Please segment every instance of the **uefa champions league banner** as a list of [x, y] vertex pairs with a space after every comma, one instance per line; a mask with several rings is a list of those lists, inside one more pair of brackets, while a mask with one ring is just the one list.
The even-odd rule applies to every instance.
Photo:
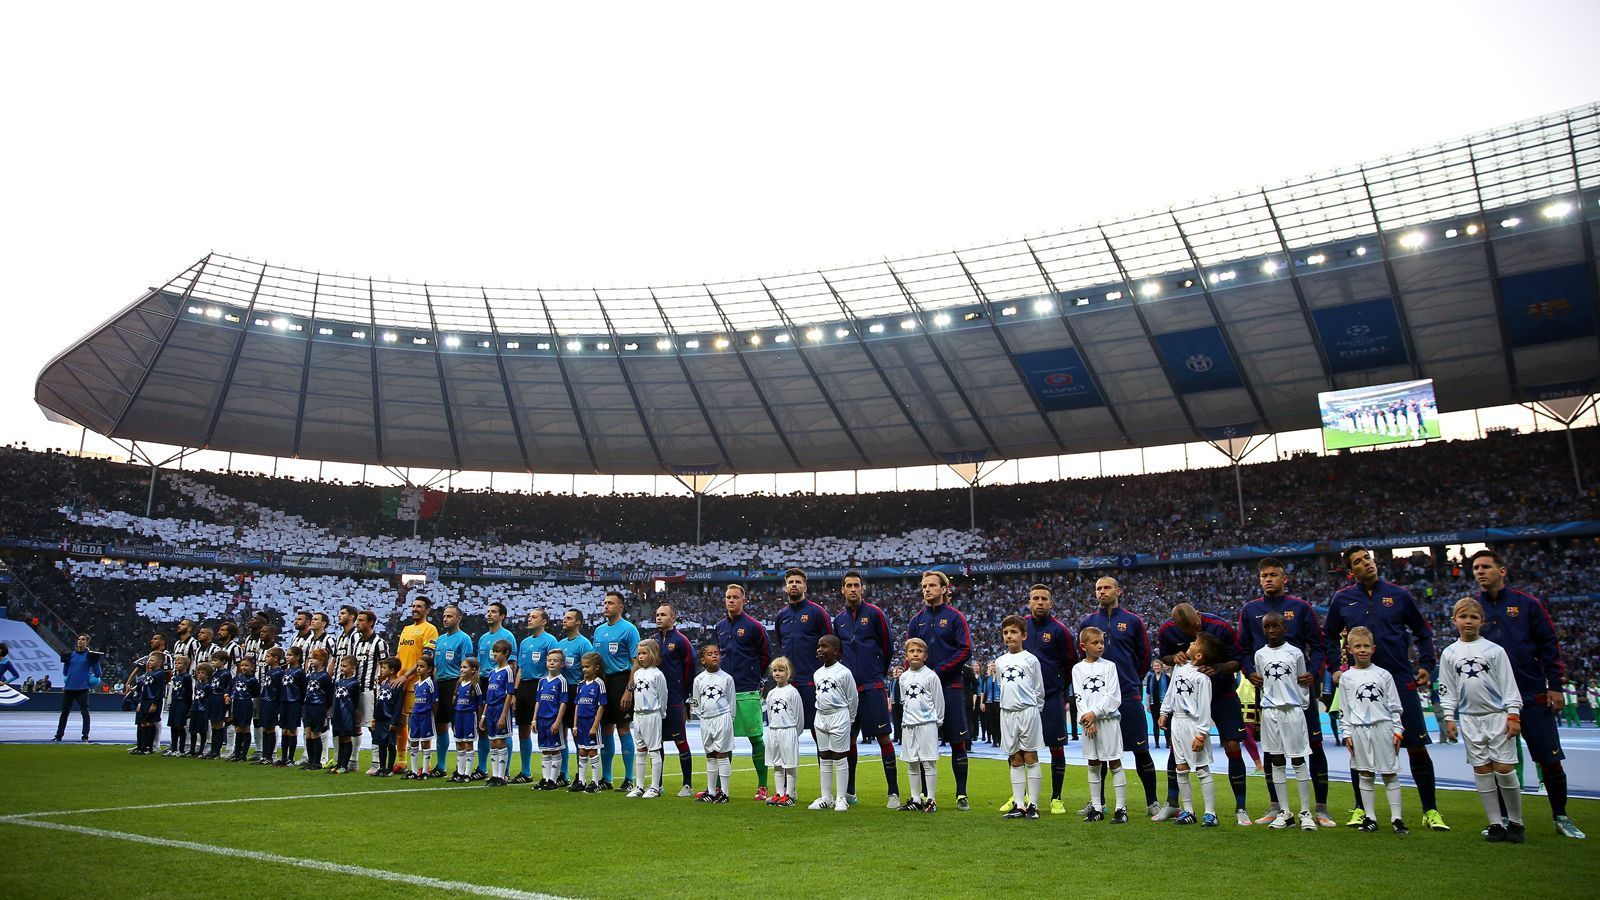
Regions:
[[47, 676], [58, 686], [63, 682], [63, 671], [59, 653], [55, 650], [31, 627], [23, 622], [7, 619], [0, 619], [0, 642], [8, 646], [10, 660], [20, 672], [15, 681], [19, 684], [29, 679], [39, 680]]
[[1588, 263], [1574, 265], [1499, 277], [1507, 336], [1512, 347], [1524, 347], [1595, 335], [1594, 296]]
[[1409, 361], [1393, 300], [1384, 296], [1376, 299], [1313, 310], [1313, 317], [1330, 366], [1335, 374], [1405, 364]]
[[1156, 335], [1155, 338], [1174, 386], [1181, 395], [1242, 387], [1243, 383], [1221, 330], [1213, 325], [1189, 330]]

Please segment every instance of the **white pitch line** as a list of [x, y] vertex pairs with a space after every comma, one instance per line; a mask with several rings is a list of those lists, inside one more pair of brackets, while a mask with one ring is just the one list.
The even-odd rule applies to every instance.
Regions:
[[285, 865], [323, 872], [341, 874], [477, 895], [522, 900], [562, 900], [554, 895], [519, 890], [510, 888], [433, 878], [427, 876], [307, 859], [289, 857], [257, 851], [222, 847], [194, 842], [153, 837], [139, 834], [12, 817], [1, 821], [5, 824], [68, 832], [109, 839], [126, 841], [173, 849], [203, 852], [217, 855]]
[[84, 814], [105, 813], [231, 804], [360, 796], [364, 797], [378, 795], [423, 792], [442, 789], [443, 785], [436, 787], [425, 787], [348, 791], [313, 794], [236, 798], [171, 802], [114, 807], [70, 809], [21, 813], [0, 817], [0, 821], [42, 817], [53, 817]]

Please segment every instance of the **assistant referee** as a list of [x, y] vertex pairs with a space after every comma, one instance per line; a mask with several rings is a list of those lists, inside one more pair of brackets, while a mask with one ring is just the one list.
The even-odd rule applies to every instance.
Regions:
[[640, 640], [640, 632], [634, 624], [623, 618], [624, 599], [620, 592], [612, 590], [605, 595], [603, 606], [605, 621], [593, 630], [593, 643], [602, 660], [607, 701], [602, 718], [602, 791], [611, 789], [612, 764], [615, 754], [614, 735], [620, 734], [625, 776], [621, 789], [625, 791], [634, 788], [634, 745], [631, 733], [632, 707], [632, 674], [634, 659]]

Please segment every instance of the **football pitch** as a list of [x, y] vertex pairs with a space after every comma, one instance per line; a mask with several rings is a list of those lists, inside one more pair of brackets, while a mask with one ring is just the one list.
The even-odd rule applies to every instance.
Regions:
[[[1388, 443], [1394, 443], [1399, 441], [1372, 434], [1348, 432], [1324, 427], [1322, 431], [1325, 449], [1329, 451]], [[1441, 435], [1441, 430], [1437, 419], [1430, 418], [1423, 421], [1424, 440], [1438, 439]]]
[[[418, 887], [431, 893], [523, 897], [747, 896], [766, 890], [782, 896], [847, 897], [1070, 894], [1195, 889], [1231, 896], [1333, 895], [1412, 890], [1435, 896], [1503, 895], [1512, 876], [1519, 895], [1571, 896], [1600, 879], [1600, 856], [1592, 845], [1555, 836], [1544, 797], [1527, 796], [1528, 844], [1486, 845], [1482, 808], [1472, 792], [1440, 791], [1441, 809], [1453, 832], [1423, 831], [1414, 789], [1404, 791], [1411, 835], [1364, 834], [1345, 828], [1308, 833], [1234, 826], [1228, 814], [1218, 829], [1150, 823], [1142, 814], [1143, 791], [1129, 771], [1131, 824], [1082, 823], [1074, 812], [1030, 821], [1002, 821], [996, 807], [1010, 795], [1006, 766], [1001, 761], [973, 759], [969, 786], [973, 811], [956, 812], [947, 757], [939, 781], [941, 810], [933, 815], [885, 810], [883, 773], [875, 758], [861, 760], [861, 804], [846, 813], [771, 808], [750, 799], [757, 783], [748, 759], [735, 757], [733, 803], [711, 806], [676, 797], [676, 764], [669, 758], [666, 798], [634, 801], [615, 793], [585, 795], [305, 772], [199, 760], [131, 756], [115, 746], [0, 745], [0, 769], [10, 774], [0, 804], [0, 897], [163, 896], [383, 897]], [[1086, 796], [1084, 769], [1071, 766], [1063, 796], [1074, 809]], [[1600, 825], [1600, 801], [1572, 801], [1570, 813], [1583, 826]], [[1336, 819], [1348, 804], [1349, 785], [1334, 783], [1329, 797]], [[802, 797], [816, 796], [815, 764], [799, 770]], [[1252, 777], [1252, 809], [1258, 816], [1266, 800], [1262, 782]], [[1232, 806], [1225, 777], [1217, 778], [1220, 811]]]

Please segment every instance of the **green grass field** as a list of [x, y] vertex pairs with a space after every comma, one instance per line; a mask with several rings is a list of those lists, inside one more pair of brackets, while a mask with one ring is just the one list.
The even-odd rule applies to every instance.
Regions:
[[[846, 814], [769, 808], [748, 799], [756, 784], [747, 760], [735, 759], [735, 802], [711, 807], [684, 799], [628, 800], [616, 794], [574, 795], [313, 773], [161, 757], [131, 758], [119, 747], [0, 745], [0, 769], [9, 773], [0, 803], [0, 897], [155, 896], [388, 897], [414, 888], [444, 894], [473, 888], [574, 897], [747, 896], [764, 889], [785, 896], [847, 897], [1074, 894], [1169, 890], [1229, 896], [1344, 895], [1414, 891], [1431, 896], [1575, 896], [1600, 879], [1600, 856], [1591, 845], [1554, 836], [1543, 797], [1528, 797], [1529, 843], [1519, 847], [1483, 843], [1481, 806], [1471, 793], [1441, 792], [1441, 806], [1453, 833], [1365, 834], [1342, 828], [1313, 834], [1225, 824], [1216, 829], [1151, 824], [1140, 814], [1128, 826], [1085, 825], [1073, 814], [1003, 822], [994, 809], [1010, 794], [1004, 763], [974, 759], [970, 787], [975, 811], [955, 812], [947, 768], [939, 782], [946, 808], [933, 816], [884, 810], [883, 776], [875, 759], [862, 759], [862, 804]], [[1087, 795], [1083, 768], [1070, 767], [1064, 794], [1071, 808]], [[1570, 812], [1581, 825], [1600, 826], [1600, 801], [1575, 801]], [[813, 766], [799, 772], [804, 797], [815, 797], [817, 771]], [[1350, 788], [1335, 782], [1330, 801], [1342, 811]], [[1406, 790], [1407, 816], [1418, 829], [1415, 791]], [[1265, 805], [1262, 783], [1252, 778], [1253, 811]], [[1129, 801], [1140, 804], [1143, 792], [1130, 771]], [[277, 857], [331, 865], [318, 872]], [[1227, 794], [1226, 779], [1218, 779], [1219, 804]], [[504, 848], [486, 863], [493, 840]]]
[[[1355, 447], [1369, 446], [1378, 443], [1395, 443], [1399, 441], [1377, 440], [1377, 435], [1359, 434], [1324, 428], [1322, 433], [1326, 450], [1330, 451]], [[1423, 430], [1427, 439], [1436, 439], [1442, 436], [1437, 418], [1430, 418], [1423, 421]]]

